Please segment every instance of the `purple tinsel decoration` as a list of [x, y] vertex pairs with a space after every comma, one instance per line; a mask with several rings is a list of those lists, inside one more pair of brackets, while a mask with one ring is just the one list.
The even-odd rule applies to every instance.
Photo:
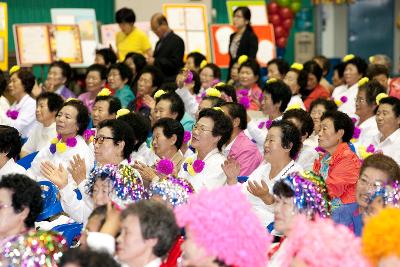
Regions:
[[341, 102], [346, 103], [348, 99], [346, 96], [343, 96], [340, 98]]
[[183, 142], [186, 143], [188, 143], [191, 139], [191, 132], [186, 130], [184, 132]]
[[366, 152], [370, 153], [374, 153], [375, 152], [375, 148], [373, 144], [371, 144], [366, 148]]
[[239, 104], [241, 104], [243, 106], [247, 109], [250, 107], [250, 100], [248, 96], [242, 96], [239, 100]]
[[56, 151], [56, 145], [55, 144], [51, 144], [49, 148], [50, 151], [53, 155]]
[[87, 141], [93, 136], [95, 135], [95, 130], [90, 129], [86, 129], [83, 134], [84, 139]]
[[359, 127], [355, 127], [354, 129], [353, 138], [358, 139], [360, 137], [361, 129]]
[[8, 111], [7, 109], [6, 116], [8, 117], [12, 119], [12, 120], [16, 120], [18, 118], [19, 112], [17, 110], [13, 110], [9, 109]]
[[205, 163], [204, 161], [200, 160], [199, 161], [198, 159], [194, 161], [192, 166], [193, 166], [194, 171], [197, 173], [199, 173], [204, 169]]
[[174, 170], [174, 164], [171, 160], [165, 159], [161, 159], [156, 166], [156, 168], [157, 172], [161, 174], [168, 175], [172, 174]]
[[67, 138], [66, 143], [67, 146], [70, 147], [75, 147], [77, 143], [77, 139], [74, 137], [70, 138]]

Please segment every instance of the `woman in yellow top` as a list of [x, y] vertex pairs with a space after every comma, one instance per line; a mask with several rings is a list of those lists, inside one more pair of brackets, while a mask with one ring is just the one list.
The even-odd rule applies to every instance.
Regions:
[[116, 13], [116, 20], [122, 32], [118, 32], [116, 36], [116, 42], [118, 58], [121, 63], [124, 60], [127, 53], [132, 52], [140, 53], [145, 56], [152, 56], [151, 45], [146, 33], [134, 26], [135, 21], [136, 17], [134, 11], [131, 9], [125, 7], [120, 9]]

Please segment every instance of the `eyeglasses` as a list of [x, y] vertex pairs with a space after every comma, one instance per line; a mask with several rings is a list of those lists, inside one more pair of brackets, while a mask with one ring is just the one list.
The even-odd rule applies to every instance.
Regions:
[[94, 137], [93, 142], [94, 144], [98, 143], [99, 144], [103, 144], [105, 139], [115, 140], [115, 138], [111, 137], [100, 136], [98, 137]]
[[193, 131], [197, 130], [201, 132], [205, 132], [208, 131], [212, 132], [212, 130], [207, 129], [202, 125], [194, 124], [192, 130]]

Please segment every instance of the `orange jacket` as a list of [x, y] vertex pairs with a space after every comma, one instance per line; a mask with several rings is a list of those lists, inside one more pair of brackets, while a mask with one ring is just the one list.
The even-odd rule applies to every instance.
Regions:
[[[355, 195], [356, 183], [358, 179], [361, 165], [360, 161], [355, 153], [351, 151], [351, 150], [347, 143], [342, 143], [338, 145], [336, 150], [332, 155], [329, 163], [328, 176], [326, 181], [328, 192], [331, 198], [340, 198], [342, 203], [345, 204], [351, 203], [356, 201]], [[324, 155], [323, 153], [314, 163], [313, 169], [316, 173], [320, 174], [321, 165], [321, 161]]]

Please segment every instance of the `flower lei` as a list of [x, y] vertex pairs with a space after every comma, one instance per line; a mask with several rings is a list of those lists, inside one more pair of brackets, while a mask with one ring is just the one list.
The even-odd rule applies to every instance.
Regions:
[[171, 160], [167, 159], [162, 159], [157, 163], [156, 167], [156, 171], [161, 174], [167, 175], [167, 176], [173, 173], [174, 169], [174, 164]]
[[361, 159], [363, 160], [375, 153], [375, 149], [374, 145], [371, 144], [367, 147], [363, 146], [365, 145], [361, 145], [358, 147], [358, 151]]
[[60, 153], [60, 154], [65, 152], [68, 146], [69, 147], [75, 147], [77, 143], [77, 141], [76, 137], [67, 138], [66, 143], [65, 143], [61, 141], [62, 139], [61, 135], [57, 135], [57, 137], [52, 139], [51, 144], [49, 148], [50, 151], [53, 155], [56, 152]]
[[359, 127], [355, 126], [354, 129], [353, 135], [351, 141], [353, 143], [357, 142], [357, 141], [359, 138], [361, 133], [361, 129]]
[[16, 120], [18, 117], [19, 113], [20, 112], [14, 109], [9, 109], [8, 111], [7, 109], [6, 116], [8, 117], [12, 119], [12, 120]]
[[182, 166], [184, 170], [185, 171], [189, 173], [189, 175], [194, 176], [199, 173], [201, 173], [205, 166], [205, 162], [202, 160], [198, 160], [200, 159], [193, 160], [193, 158], [189, 158], [187, 159], [186, 159]]
[[192, 135], [190, 131], [185, 130], [184, 133], [183, 142], [186, 144], [190, 142]]
[[335, 104], [339, 107], [340, 106], [348, 101], [348, 100], [347, 96], [344, 96], [340, 97], [340, 99], [334, 99]]
[[242, 89], [237, 92], [238, 103], [240, 104], [247, 109], [250, 107], [251, 102], [249, 96], [249, 94], [250, 90], [246, 89]]
[[270, 120], [262, 121], [260, 122], [258, 126], [259, 129], [261, 129], [265, 127], [267, 129], [269, 129], [273, 121], [274, 120], [268, 119]]
[[94, 137], [96, 133], [96, 131], [91, 129], [86, 129], [83, 134], [84, 140], [85, 138], [86, 143], [90, 143], [93, 142]]

